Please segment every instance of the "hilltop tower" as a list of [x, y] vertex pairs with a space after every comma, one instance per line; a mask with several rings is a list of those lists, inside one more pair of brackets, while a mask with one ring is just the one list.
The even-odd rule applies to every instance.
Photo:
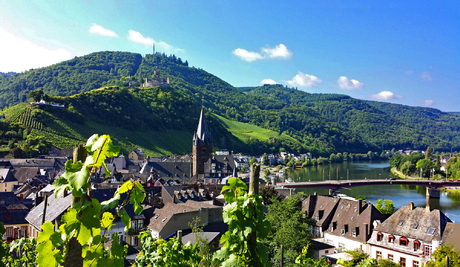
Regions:
[[212, 150], [212, 140], [211, 135], [208, 130], [203, 108], [202, 108], [201, 112], [198, 126], [197, 130], [194, 134], [193, 139], [193, 175], [201, 179], [204, 175], [204, 165], [208, 160], [211, 156]]
[[155, 53], [155, 44], [153, 44], [153, 56]]

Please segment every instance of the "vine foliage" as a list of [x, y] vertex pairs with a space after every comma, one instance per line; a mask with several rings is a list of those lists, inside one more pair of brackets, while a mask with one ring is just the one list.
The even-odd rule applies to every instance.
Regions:
[[141, 204], [145, 197], [145, 192], [142, 185], [138, 182], [127, 181], [116, 191], [111, 199], [101, 202], [94, 198], [88, 197], [87, 192], [91, 190], [89, 181], [92, 175], [101, 168], [105, 169], [106, 173], [110, 173], [105, 164], [105, 159], [118, 155], [120, 148], [113, 145], [109, 135], [100, 135], [95, 134], [88, 139], [86, 145], [82, 148], [86, 157], [77, 161], [67, 161], [65, 165], [65, 174], [59, 177], [53, 184], [56, 196], [61, 194], [63, 190], [72, 190], [72, 205], [61, 218], [61, 225], [56, 225], [51, 222], [46, 222], [41, 226], [42, 230], [39, 234], [37, 240], [37, 262], [39, 266], [74, 266], [82, 264], [84, 266], [123, 266], [127, 251], [127, 247], [120, 244], [119, 235], [115, 232], [111, 234], [112, 243], [109, 249], [103, 245], [107, 240], [104, 234], [112, 228], [115, 219], [120, 218], [125, 226], [125, 232], [131, 227], [131, 221], [124, 207], [129, 203], [133, 205], [136, 214], [140, 214], [142, 210]]

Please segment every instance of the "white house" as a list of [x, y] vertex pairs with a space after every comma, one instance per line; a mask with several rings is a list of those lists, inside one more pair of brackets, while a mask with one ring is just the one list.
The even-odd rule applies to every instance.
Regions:
[[385, 221], [374, 228], [372, 235], [368, 242], [370, 246], [370, 256], [377, 259], [388, 259], [400, 264], [402, 266], [418, 267], [430, 260], [431, 255], [441, 244], [446, 225], [452, 224], [452, 221], [439, 210], [430, 210], [429, 206], [422, 208], [415, 208], [412, 202], [407, 206], [403, 206]]

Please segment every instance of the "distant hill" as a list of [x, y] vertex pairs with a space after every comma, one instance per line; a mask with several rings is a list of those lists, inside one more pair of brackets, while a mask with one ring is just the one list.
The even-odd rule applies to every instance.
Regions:
[[8, 72], [6, 73], [0, 72], [0, 79], [5, 78], [9, 78], [7, 77], [13, 76], [17, 74], [16, 72]]
[[[418, 108], [379, 102], [365, 101], [338, 94], [313, 94], [280, 85], [265, 85], [258, 87], [234, 87], [217, 77], [201, 69], [189, 66], [188, 62], [173, 55], [156, 54], [143, 57], [139, 54], [123, 52], [98, 52], [46, 67], [17, 74], [0, 80], [0, 106], [9, 106], [25, 101], [30, 90], [40, 88], [56, 102], [66, 103], [65, 110], [56, 111], [47, 107], [29, 109], [24, 104], [22, 110], [33, 117], [26, 122], [35, 121], [35, 125], [43, 125], [42, 129], [32, 128], [35, 135], [46, 135], [59, 147], [71, 147], [77, 141], [83, 140], [93, 133], [111, 133], [126, 151], [139, 145], [155, 154], [184, 153], [191, 152], [190, 139], [195, 129], [201, 104], [206, 108], [216, 147], [251, 153], [276, 152], [282, 147], [290, 151], [311, 152], [316, 156], [339, 152], [356, 152], [363, 153], [393, 149], [424, 149], [428, 146], [438, 150], [460, 149], [458, 130], [459, 117], [437, 110]], [[170, 87], [139, 88], [146, 78], [152, 78], [155, 72], [161, 78], [170, 78]], [[21, 108], [17, 106], [6, 111], [6, 121], [18, 120]], [[130, 80], [133, 88], [128, 88]]]

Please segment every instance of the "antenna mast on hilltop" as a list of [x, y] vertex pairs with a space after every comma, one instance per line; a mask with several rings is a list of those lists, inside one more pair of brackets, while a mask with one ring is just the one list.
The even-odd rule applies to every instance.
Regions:
[[155, 44], [153, 44], [153, 54], [155, 54]]

